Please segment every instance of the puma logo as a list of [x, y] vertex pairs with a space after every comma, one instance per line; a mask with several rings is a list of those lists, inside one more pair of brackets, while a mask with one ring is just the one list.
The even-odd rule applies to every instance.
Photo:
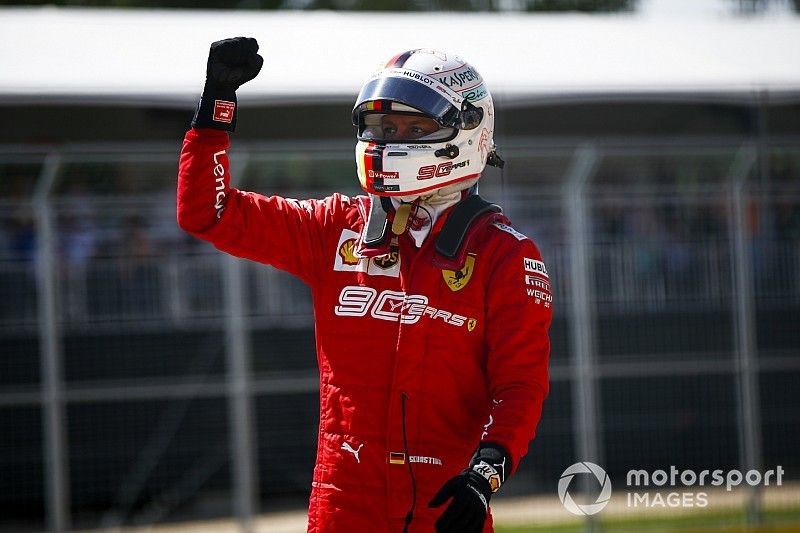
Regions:
[[360, 460], [359, 453], [363, 446], [363, 443], [358, 446], [358, 449], [354, 449], [349, 443], [343, 442], [341, 449], [353, 454], [357, 462], [360, 464]]

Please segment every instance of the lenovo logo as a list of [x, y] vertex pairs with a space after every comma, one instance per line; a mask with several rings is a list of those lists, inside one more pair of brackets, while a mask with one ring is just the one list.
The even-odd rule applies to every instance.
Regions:
[[215, 177], [216, 192], [214, 208], [216, 211], [216, 215], [217, 219], [221, 218], [222, 213], [224, 209], [224, 201], [226, 197], [225, 190], [225, 185], [224, 181], [225, 167], [219, 159], [220, 156], [226, 154], [226, 150], [222, 150], [213, 154], [213, 161], [215, 165], [213, 169], [213, 173]]

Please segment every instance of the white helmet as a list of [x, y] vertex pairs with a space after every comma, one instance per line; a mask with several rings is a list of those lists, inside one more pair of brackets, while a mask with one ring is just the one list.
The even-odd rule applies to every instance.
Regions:
[[[358, 127], [356, 151], [357, 171], [362, 188], [369, 193], [381, 196], [407, 196], [420, 195], [447, 187], [448, 192], [467, 188], [476, 182], [486, 164], [501, 166], [502, 162], [496, 154], [493, 137], [494, 125], [494, 109], [492, 99], [481, 77], [473, 67], [455, 55], [427, 49], [405, 51], [392, 58], [363, 85], [353, 110], [353, 124]], [[404, 135], [399, 132], [413, 131], [394, 127], [392, 121], [426, 123], [428, 127], [414, 127], [413, 134]]]

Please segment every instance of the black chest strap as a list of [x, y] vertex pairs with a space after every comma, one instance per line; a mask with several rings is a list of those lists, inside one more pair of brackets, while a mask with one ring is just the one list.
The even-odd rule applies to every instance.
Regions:
[[456, 258], [471, 225], [480, 217], [488, 212], [499, 213], [503, 211], [500, 207], [487, 201], [477, 194], [473, 194], [460, 201], [453, 209], [444, 223], [436, 241], [436, 251], [447, 259], [452, 259]]
[[379, 197], [375, 195], [370, 195], [370, 212], [368, 218], [367, 225], [363, 241], [364, 245], [368, 248], [377, 248], [382, 246], [386, 242], [386, 238], [390, 225], [387, 219], [387, 214], [393, 210], [390, 198], [386, 197]]

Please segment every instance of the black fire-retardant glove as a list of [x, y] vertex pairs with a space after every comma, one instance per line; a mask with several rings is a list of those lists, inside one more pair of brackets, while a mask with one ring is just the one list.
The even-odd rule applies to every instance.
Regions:
[[191, 125], [198, 128], [211, 128], [231, 131], [235, 131], [237, 104], [236, 91], [240, 86], [256, 77], [263, 65], [263, 58], [257, 53], [259, 46], [254, 38], [236, 37], [211, 43], [207, 65], [206, 80], [203, 92]]
[[436, 522], [436, 533], [482, 533], [488, 513], [489, 500], [505, 481], [506, 472], [511, 472], [511, 462], [503, 448], [493, 443], [482, 443], [470, 462], [469, 466], [458, 475], [448, 480], [430, 502], [428, 507], [435, 508], [450, 500], [449, 504]]

